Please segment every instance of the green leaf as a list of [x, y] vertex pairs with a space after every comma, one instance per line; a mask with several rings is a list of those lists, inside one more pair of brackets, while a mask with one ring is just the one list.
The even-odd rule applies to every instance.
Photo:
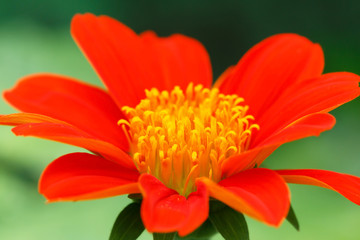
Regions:
[[177, 233], [173, 232], [171, 233], [153, 233], [153, 239], [156, 240], [173, 240], [176, 234]]
[[134, 201], [134, 202], [138, 202], [141, 203], [142, 199], [143, 198], [141, 194], [135, 193], [137, 194], [129, 194], [128, 197], [130, 199]]
[[184, 237], [179, 237], [181, 236], [176, 235], [175, 240], [206, 240], [208, 239], [212, 236], [217, 233], [217, 231], [209, 219], [207, 219], [200, 227], [190, 234]]
[[228, 240], [249, 240], [249, 234], [247, 224], [243, 214], [240, 213], [220, 202], [216, 201], [210, 201], [210, 209], [209, 218], [214, 226], [223, 237]]
[[296, 216], [294, 211], [291, 205], [290, 204], [290, 208], [288, 214], [286, 218], [293, 227], [298, 231], [300, 231], [300, 228], [299, 223]]
[[125, 207], [120, 213], [117, 218], [114, 224], [110, 235], [109, 240], [134, 240], [138, 238], [144, 230], [145, 229], [141, 219], [140, 212], [140, 204], [137, 202], [133, 202]]

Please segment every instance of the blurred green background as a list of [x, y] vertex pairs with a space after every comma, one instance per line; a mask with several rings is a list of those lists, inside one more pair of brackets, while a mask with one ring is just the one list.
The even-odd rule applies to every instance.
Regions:
[[[162, 0], [152, 1], [128, 0], [22, 0], [6, 1], [0, 0], [0, 87], [1, 91], [12, 87], [17, 80], [27, 74], [39, 72], [53, 72], [72, 76], [95, 84], [102, 85], [72, 40], [69, 31], [70, 18], [76, 13], [90, 12], [109, 15], [118, 19], [139, 32], [152, 28], [162, 37], [176, 32], [188, 35], [201, 41], [209, 51], [213, 65], [215, 78], [228, 66], [237, 62], [247, 49], [264, 38], [276, 33], [287, 32], [299, 33], [322, 45], [325, 53], [326, 63], [325, 72], [348, 71], [360, 74], [360, 2], [355, 0], [335, 1], [287, 1], [283, 0], [265, 1], [242, 1], [190, 0], [176, 1]], [[25, 239], [32, 240], [50, 239], [54, 240], [75, 239], [107, 239], [114, 220], [119, 212], [129, 201], [125, 196], [86, 202], [45, 204], [45, 200], [37, 191], [37, 181], [42, 171], [50, 161], [68, 152], [80, 151], [77, 148], [37, 139], [14, 137], [8, 127], [0, 127], [0, 239], [13, 240]], [[251, 240], [276, 239], [302, 239], [356, 240], [360, 238], [360, 208], [332, 191], [308, 186], [299, 186], [291, 185], [293, 206], [300, 222], [301, 232], [296, 232], [286, 221], [278, 230], [248, 219]], [[287, 144], [279, 148], [265, 163], [266, 167], [277, 169], [282, 168], [318, 168], [348, 173], [360, 176], [360, 155], [359, 151], [360, 137], [360, 100], [356, 100], [332, 112], [337, 117], [337, 124], [333, 130], [324, 133], [318, 138], [310, 138]], [[0, 114], [12, 113], [15, 111], [3, 101], [0, 101]], [[152, 239], [146, 232], [141, 239]], [[221, 239], [218, 235], [213, 239]]]

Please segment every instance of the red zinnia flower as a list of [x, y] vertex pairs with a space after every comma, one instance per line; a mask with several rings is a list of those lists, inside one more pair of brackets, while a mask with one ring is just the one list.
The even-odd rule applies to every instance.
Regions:
[[345, 72], [322, 74], [324, 62], [321, 46], [295, 34], [281, 34], [270, 37], [253, 47], [235, 66], [231, 67], [212, 85], [211, 67], [208, 55], [203, 46], [195, 40], [178, 34], [163, 38], [157, 37], [152, 31], [137, 35], [126, 26], [109, 17], [85, 14], [74, 16], [71, 27], [72, 35], [106, 86], [109, 92], [68, 77], [49, 74], [39, 74], [25, 77], [11, 90], [5, 92], [4, 96], [9, 103], [23, 112], [0, 117], [0, 124], [16, 126], [12, 129], [16, 135], [41, 137], [85, 148], [93, 153], [72, 153], [54, 160], [45, 170], [40, 179], [39, 190], [49, 201], [72, 201], [94, 199], [126, 194], [141, 193], [143, 197], [141, 215], [146, 228], [151, 232], [168, 232], [177, 231], [183, 237], [197, 228], [208, 218], [209, 197], [216, 199], [239, 211], [267, 224], [279, 226], [288, 213], [290, 202], [290, 194], [286, 182], [315, 185], [331, 189], [338, 192], [356, 204], [360, 204], [360, 179], [354, 176], [322, 170], [272, 170], [258, 167], [279, 146], [287, 142], [310, 136], [316, 136], [334, 126], [335, 120], [329, 111], [359, 96], [359, 76]]

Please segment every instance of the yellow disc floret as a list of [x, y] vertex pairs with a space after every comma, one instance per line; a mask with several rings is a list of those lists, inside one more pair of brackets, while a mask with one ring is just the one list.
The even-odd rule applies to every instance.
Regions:
[[239, 154], [249, 147], [252, 130], [260, 127], [256, 124], [252, 123], [254, 119], [252, 115], [247, 115], [248, 106], [243, 104], [244, 100], [236, 95], [222, 95], [217, 88], [209, 89], [199, 85], [188, 84], [185, 94], [179, 87], [175, 87], [171, 92], [165, 91], [160, 92], [156, 89], [146, 90], [146, 97], [134, 108], [125, 106], [122, 110], [128, 116], [128, 121], [123, 119], [118, 122], [123, 127], [129, 139], [131, 148], [130, 153], [139, 172], [152, 174], [170, 188], [185, 196], [194, 191], [195, 179], [199, 177], [207, 177], [216, 182], [221, 181], [221, 166], [223, 161], [233, 155]]

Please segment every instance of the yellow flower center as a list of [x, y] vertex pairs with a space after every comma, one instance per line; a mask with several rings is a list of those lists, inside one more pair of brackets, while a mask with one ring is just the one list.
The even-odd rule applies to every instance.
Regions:
[[168, 187], [185, 196], [196, 190], [194, 184], [197, 177], [207, 177], [216, 182], [221, 181], [221, 166], [224, 160], [234, 155], [242, 153], [248, 149], [251, 135], [253, 129], [259, 129], [258, 125], [253, 123], [254, 117], [246, 114], [249, 107], [243, 104], [244, 100], [236, 95], [222, 95], [217, 88], [208, 89], [200, 85], [194, 87], [191, 82], [184, 93], [179, 87], [175, 87], [171, 92], [165, 91], [160, 92], [156, 89], [146, 90], [146, 97], [134, 108], [126, 106], [122, 108], [129, 120], [120, 120], [118, 124], [122, 127], [126, 134], [130, 143], [130, 153], [139, 172], [151, 174], [161, 181]]

